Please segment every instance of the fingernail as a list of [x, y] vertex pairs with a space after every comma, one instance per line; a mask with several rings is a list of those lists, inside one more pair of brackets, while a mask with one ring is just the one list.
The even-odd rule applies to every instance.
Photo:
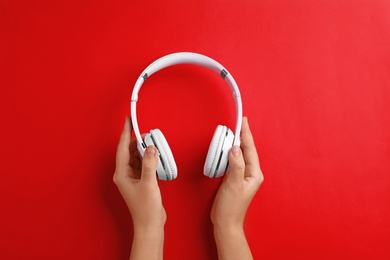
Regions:
[[236, 145], [232, 147], [231, 150], [231, 151], [234, 156], [238, 156], [239, 155], [241, 151], [239, 147], [239, 146]]
[[149, 156], [155, 156], [157, 152], [157, 149], [156, 148], [152, 146], [148, 146], [146, 149], [145, 154]]

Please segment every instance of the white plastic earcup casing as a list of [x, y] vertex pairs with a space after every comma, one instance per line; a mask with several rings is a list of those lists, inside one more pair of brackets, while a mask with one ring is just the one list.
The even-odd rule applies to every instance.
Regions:
[[222, 176], [225, 172], [227, 168], [228, 162], [228, 154], [233, 144], [234, 138], [234, 134], [230, 129], [225, 126], [218, 125], [215, 131], [211, 142], [209, 148], [206, 158], [204, 169], [204, 175], [211, 178], [216, 178]]
[[157, 175], [160, 180], [174, 180], [177, 176], [177, 167], [171, 150], [162, 132], [158, 128], [150, 131], [145, 137], [145, 142], [147, 146], [153, 145], [157, 148], [158, 152], [159, 159], [157, 167]]

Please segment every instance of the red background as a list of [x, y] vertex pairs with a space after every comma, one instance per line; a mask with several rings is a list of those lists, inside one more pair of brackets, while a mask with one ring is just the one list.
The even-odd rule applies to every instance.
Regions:
[[[127, 208], [112, 181], [117, 143], [129, 106], [130, 95], [135, 81], [144, 68], [159, 57], [177, 51], [199, 52], [218, 60], [234, 75], [242, 93], [244, 114], [248, 116], [259, 153], [265, 181], [252, 203], [246, 218], [246, 233], [255, 259], [390, 259], [390, 28], [390, 2], [384, 0], [270, 1], [4, 1], [0, 2], [0, 227], [0, 259], [127, 259], [130, 251], [132, 226]], [[213, 72], [189, 64], [166, 69], [150, 77], [140, 92], [139, 121], [142, 133], [157, 127], [166, 135], [177, 161], [180, 176], [174, 182], [159, 182], [168, 216], [164, 253], [166, 259], [217, 259], [209, 213], [213, 199], [221, 179], [211, 180], [202, 175], [203, 163], [212, 134], [218, 123], [234, 127], [234, 103], [227, 85]]]

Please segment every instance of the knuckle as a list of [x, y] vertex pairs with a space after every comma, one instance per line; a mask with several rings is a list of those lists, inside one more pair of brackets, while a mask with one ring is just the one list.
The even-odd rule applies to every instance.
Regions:
[[259, 186], [264, 182], [264, 178], [263, 174], [260, 173], [258, 176], [259, 176], [257, 179], [258, 184]]
[[245, 171], [245, 163], [241, 162], [237, 162], [233, 167], [234, 170], [237, 171]]
[[230, 162], [231, 166], [236, 170], [244, 170], [245, 168], [245, 164], [244, 160], [236, 159], [238, 160], [234, 160]]
[[149, 162], [145, 163], [143, 163], [143, 171], [145, 171], [149, 172], [154, 171], [156, 167], [153, 163]]
[[113, 179], [112, 177], [113, 183], [117, 185], [119, 181], [117, 171], [115, 171], [113, 175]]
[[149, 169], [149, 170], [153, 169], [157, 167], [158, 159], [156, 158], [146, 158], [142, 161], [142, 165], [143, 169]]

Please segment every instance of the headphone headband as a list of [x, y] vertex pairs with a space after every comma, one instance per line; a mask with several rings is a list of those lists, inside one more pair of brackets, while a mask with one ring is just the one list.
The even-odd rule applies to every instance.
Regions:
[[131, 98], [131, 104], [130, 108], [131, 112], [131, 116], [134, 132], [136, 136], [138, 148], [142, 157], [146, 147], [146, 146], [142, 140], [137, 121], [136, 110], [136, 104], [138, 100], [138, 93], [145, 80], [154, 73], [167, 67], [179, 64], [193, 64], [208, 68], [218, 73], [227, 82], [231, 89], [236, 107], [236, 125], [234, 135], [234, 140], [233, 145], [240, 145], [240, 135], [242, 120], [242, 103], [239, 89], [232, 75], [219, 63], [213, 59], [201, 54], [189, 52], [179, 52], [164, 56], [155, 61], [151, 64], [141, 73], [134, 86]]

